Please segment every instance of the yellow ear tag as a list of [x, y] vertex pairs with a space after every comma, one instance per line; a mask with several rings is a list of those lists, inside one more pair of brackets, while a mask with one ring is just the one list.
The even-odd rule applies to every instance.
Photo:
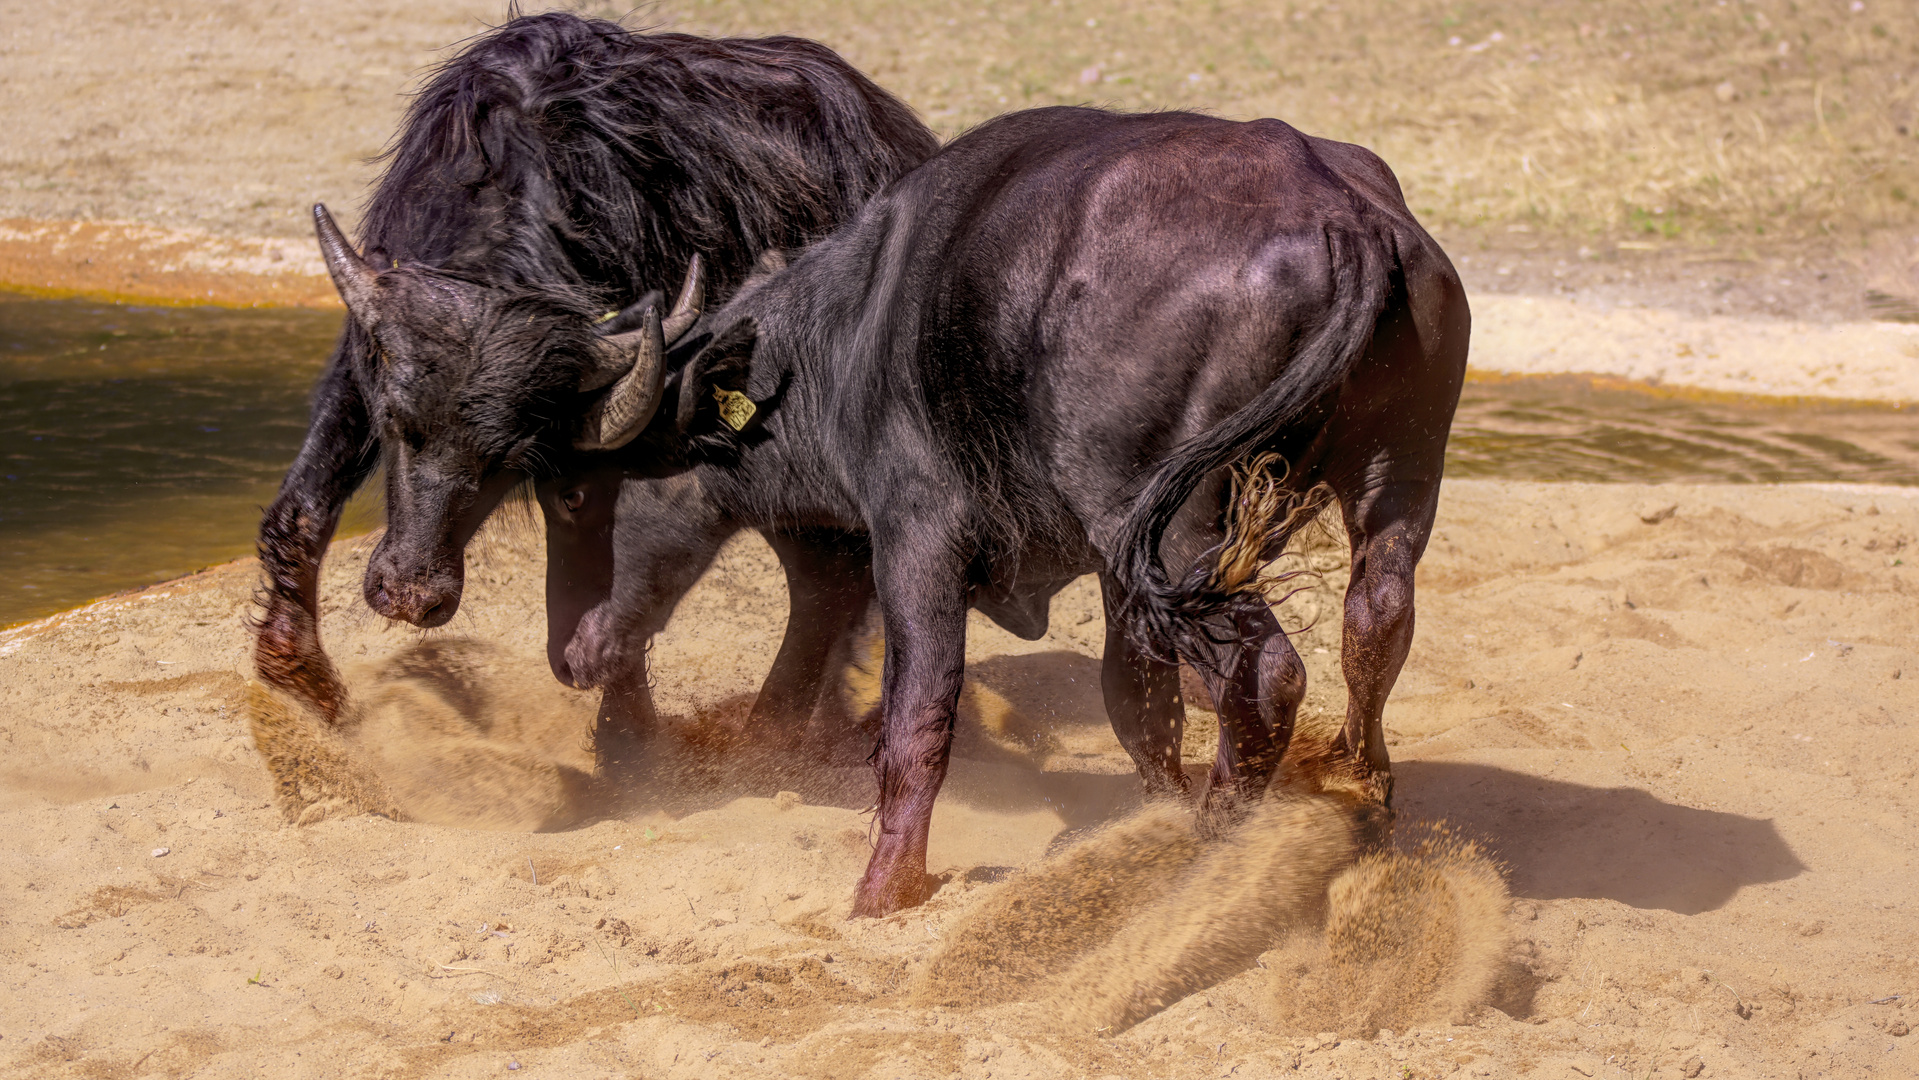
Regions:
[[745, 395], [739, 391], [727, 390], [716, 387], [714, 391], [714, 397], [719, 404], [719, 412], [722, 420], [735, 431], [741, 431], [756, 413], [757, 409], [754, 403]]
[[619, 310], [608, 312], [596, 319], [596, 323], [604, 323], [612, 320], [619, 315]]

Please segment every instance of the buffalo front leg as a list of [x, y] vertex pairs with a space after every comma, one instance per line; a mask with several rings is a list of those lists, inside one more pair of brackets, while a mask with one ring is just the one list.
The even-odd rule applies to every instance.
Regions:
[[[670, 480], [629, 479], [621, 482], [602, 554], [599, 533], [564, 533], [549, 520], [549, 611], [585, 609], [583, 614], [549, 623], [549, 653], [557, 677], [575, 686], [599, 686], [604, 689], [595, 742], [601, 764], [616, 774], [656, 725], [657, 716], [651, 695], [647, 654], [652, 638], [665, 628], [675, 608], [711, 564], [724, 542], [738, 529], [735, 523], [715, 510], [692, 478]], [[563, 540], [573, 541], [577, 551], [569, 549], [590, 571], [557, 583], [550, 571]], [[592, 487], [586, 505], [607, 495], [603, 487]], [[612, 568], [604, 578], [595, 569], [603, 558]]]
[[329, 722], [338, 719], [345, 702], [345, 688], [323, 648], [319, 634], [318, 593], [320, 568], [344, 504], [377, 465], [377, 450], [366, 408], [338, 349], [316, 390], [308, 433], [272, 504], [266, 509], [259, 529], [258, 549], [265, 585], [255, 623], [255, 669], [261, 681], [309, 700]]
[[874, 568], [885, 632], [880, 739], [873, 758], [878, 784], [876, 847], [855, 893], [852, 917], [877, 917], [920, 904], [928, 895], [926, 856], [933, 803], [946, 775], [964, 666], [967, 596], [962, 563], [952, 556], [957, 546], [926, 529], [896, 545], [914, 550], [891, 550], [876, 534]]
[[[807, 530], [791, 533], [766, 530], [763, 534], [781, 561], [788, 587], [789, 615], [782, 643], [749, 717], [755, 731], [770, 732], [777, 743], [793, 749], [801, 745], [817, 713], [823, 694], [851, 654], [850, 639], [856, 635], [874, 594], [871, 549], [864, 536], [823, 530]], [[855, 737], [852, 730], [819, 731], [824, 750]], [[843, 708], [832, 719], [846, 721]]]
[[1127, 631], [1118, 610], [1123, 597], [1119, 586], [1108, 573], [1100, 575], [1107, 628], [1102, 659], [1102, 686], [1104, 701], [1113, 730], [1136, 766], [1148, 798], [1189, 798], [1191, 788], [1180, 763], [1185, 713], [1177, 665], [1165, 663], [1145, 654]]
[[598, 773], [606, 778], [623, 780], [640, 765], [645, 741], [658, 728], [658, 717], [652, 697], [644, 649], [628, 661], [623, 671], [603, 687], [592, 740]]
[[1341, 663], [1349, 694], [1347, 716], [1340, 738], [1341, 749], [1363, 762], [1370, 774], [1376, 799], [1390, 806], [1392, 779], [1382, 721], [1384, 705], [1408, 654], [1414, 631], [1414, 572], [1429, 538], [1437, 503], [1438, 483], [1393, 482], [1340, 501], [1351, 541], [1352, 568], [1345, 606]]
[[1226, 828], [1264, 795], [1288, 746], [1306, 686], [1305, 667], [1271, 610], [1262, 605], [1234, 614], [1233, 634], [1217, 635], [1225, 640], [1207, 645], [1211, 662], [1198, 667], [1214, 699], [1219, 717], [1219, 739], [1215, 762], [1201, 801], [1200, 820], [1210, 829]]

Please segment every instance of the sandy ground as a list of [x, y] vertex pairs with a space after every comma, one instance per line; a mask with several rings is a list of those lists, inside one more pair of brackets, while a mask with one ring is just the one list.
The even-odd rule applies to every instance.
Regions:
[[[357, 599], [368, 540], [340, 544], [328, 568], [326, 635], [367, 707], [359, 728], [334, 736], [288, 725], [261, 734], [305, 737], [305, 757], [262, 758], [243, 626], [256, 569], [243, 562], [0, 633], [0, 1062], [13, 1074], [87, 1077], [553, 1074], [592, 1076], [1198, 1076], [1919, 1077], [1919, 932], [1914, 931], [1919, 492], [1849, 488], [1563, 486], [1454, 482], [1421, 577], [1419, 640], [1389, 709], [1407, 873], [1397, 887], [1353, 859], [1324, 800], [1281, 802], [1242, 837], [1206, 850], [1137, 804], [1136, 783], [1098, 704], [1100, 615], [1089, 581], [1060, 596], [1045, 640], [1022, 643], [975, 619], [957, 760], [936, 820], [932, 865], [944, 883], [927, 907], [876, 923], [843, 921], [866, 847], [871, 778], [855, 764], [769, 779], [697, 752], [710, 718], [737, 712], [769, 665], [786, 609], [777, 571], [758, 542], [737, 544], [688, 601], [653, 652], [660, 704], [675, 719], [651, 773], [613, 805], [578, 798], [591, 699], [554, 685], [541, 658], [540, 549], [527, 530], [495, 529], [473, 555], [469, 599], [455, 624], [425, 637], [385, 625]], [[1, 2], [0, 85], [11, 107], [0, 141], [0, 285], [42, 292], [178, 302], [333, 304], [309, 247], [305, 206], [323, 199], [350, 218], [415, 71], [500, 12], [499, 4], [236, 4], [194, 0], [144, 10], [89, 1], [58, 5]], [[1917, 312], [1919, 241], [1897, 237], [1865, 255], [1728, 252], [1704, 262], [1644, 247], [1579, 252], [1504, 234], [1445, 238], [1475, 294], [1475, 367], [1497, 373], [1587, 372], [1741, 393], [1919, 400], [1919, 337], [1872, 316]], [[1338, 715], [1336, 588], [1327, 585], [1287, 608], [1311, 670], [1308, 719]], [[1511, 902], [1415, 851], [1422, 822], [1442, 820], [1498, 856]], [[1359, 970], [1399, 1002], [1359, 1012], [1307, 1008], [1324, 973]], [[1342, 924], [1368, 895], [1406, 931], [1387, 948]], [[1092, 864], [1102, 882], [1068, 925], [1034, 920]], [[1130, 1028], [1097, 1009], [1144, 995], [1170, 1002]], [[1188, 766], [1204, 767], [1211, 714], [1190, 709]], [[871, 41], [832, 43], [872, 67]], [[659, 21], [699, 30], [697, 19], [667, 5]]]
[[[454, 1075], [714, 1076], [1509, 1076], [1895, 1077], [1919, 1075], [1912, 997], [1919, 989], [1913, 766], [1918, 757], [1919, 495], [1899, 489], [1585, 486], [1453, 482], [1420, 581], [1420, 636], [1387, 714], [1399, 779], [1400, 835], [1442, 818], [1504, 865], [1513, 901], [1498, 920], [1498, 956], [1469, 1009], [1412, 1011], [1383, 1032], [1361, 1021], [1304, 1028], [1280, 1004], [1286, 943], [1269, 928], [1242, 952], [1133, 1028], [1102, 1031], [1042, 992], [929, 998], [927, 979], [981, 949], [982, 929], [1046, 883], [1048, 845], [1134, 813], [1135, 779], [1102, 718], [1095, 657], [1103, 628], [1090, 581], [1059, 596], [1046, 639], [1022, 643], [976, 619], [958, 757], [936, 820], [931, 865], [945, 883], [926, 907], [881, 922], [844, 922], [866, 841], [871, 782], [859, 767], [816, 770], [804, 796], [710, 763], [664, 770], [592, 823], [539, 834], [396, 820], [277, 797], [245, 723], [249, 564], [236, 564], [0, 634], [0, 980], [0, 1063], [33, 1076]], [[539, 655], [537, 539], [497, 529], [476, 550], [468, 601], [453, 625], [425, 636], [388, 629], [356, 600], [367, 543], [341, 544], [328, 567], [326, 634], [367, 700], [412, 701], [396, 715], [441, 719], [428, 735], [362, 740], [352, 751], [405, 815], [521, 826], [565, 799], [540, 780], [589, 764], [580, 746], [592, 703], [551, 683]], [[732, 547], [654, 648], [660, 703], [682, 735], [752, 690], [776, 642], [785, 603], [774, 564], [757, 540]], [[396, 670], [426, 649], [482, 656], [489, 703], [456, 716]], [[1311, 669], [1308, 720], [1342, 709], [1330, 617], [1297, 638]], [[1331, 584], [1286, 606], [1294, 626], [1338, 604]], [[1193, 707], [1188, 763], [1201, 767], [1210, 715]], [[1177, 910], [1114, 935], [1177, 936]], [[1444, 959], [1458, 942], [1429, 933], [1411, 951]], [[1125, 987], [1146, 976], [1134, 965], [1095, 966]], [[1289, 838], [1279, 870], [1313, 863]], [[1175, 908], [1223, 902], [1187, 888]], [[1338, 557], [1319, 551], [1314, 563], [1338, 581]]]
[[1784, 397], [1821, 397], [1900, 402], [1919, 401], [1919, 324], [1878, 321], [1833, 322], [1695, 314], [1656, 307], [1620, 307], [1563, 297], [1480, 294], [1473, 299], [1475, 322], [1471, 364], [1476, 370], [1521, 375], [1596, 373], [1649, 384], [1683, 386], [1727, 393]]

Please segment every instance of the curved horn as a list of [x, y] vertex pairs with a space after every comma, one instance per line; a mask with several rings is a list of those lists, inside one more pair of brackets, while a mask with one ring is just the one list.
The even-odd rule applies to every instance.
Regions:
[[352, 247], [337, 227], [324, 205], [316, 203], [313, 208], [316, 229], [329, 275], [349, 310], [370, 332], [379, 318], [374, 285], [377, 274]]
[[704, 296], [703, 263], [700, 255], [695, 253], [690, 260], [685, 280], [672, 309], [663, 324], [663, 338], [669, 345], [675, 341], [698, 320], [702, 312]]
[[[619, 328], [632, 326], [636, 315], [643, 326], [645, 314], [658, 308], [663, 302], [663, 295], [657, 290], [651, 290], [632, 305], [618, 312], [609, 312], [601, 321], [602, 346], [590, 357], [591, 365], [582, 375], [579, 389], [584, 392], [598, 390], [608, 386], [627, 374], [633, 366], [632, 353], [636, 339], [632, 331]], [[624, 338], [628, 342], [622, 347], [609, 348], [604, 346]]]
[[604, 357], [631, 357], [630, 366], [624, 375], [589, 408], [574, 446], [587, 451], [610, 450], [623, 446], [638, 435], [655, 413], [662, 395], [664, 379], [665, 342], [657, 307], [649, 306], [644, 313], [642, 328], [603, 339], [600, 344]]

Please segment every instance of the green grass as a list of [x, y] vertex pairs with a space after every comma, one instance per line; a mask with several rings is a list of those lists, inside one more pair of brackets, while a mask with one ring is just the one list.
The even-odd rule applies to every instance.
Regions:
[[673, 0], [635, 19], [699, 33], [797, 33], [827, 42], [906, 99], [946, 136], [1012, 108], [1090, 102], [1131, 110], [1190, 107], [1233, 118], [1278, 116], [1309, 132], [1368, 145], [1394, 166], [1418, 215], [1437, 228], [1501, 228], [1555, 235], [1578, 242], [1629, 239], [1704, 246], [1865, 234], [1919, 223], [1919, 4], [1903, 0], [1797, 2], [1582, 0], [1457, 3], [1363, 0], [1336, 3], [1023, 0], [984, 3], [785, 0]]

